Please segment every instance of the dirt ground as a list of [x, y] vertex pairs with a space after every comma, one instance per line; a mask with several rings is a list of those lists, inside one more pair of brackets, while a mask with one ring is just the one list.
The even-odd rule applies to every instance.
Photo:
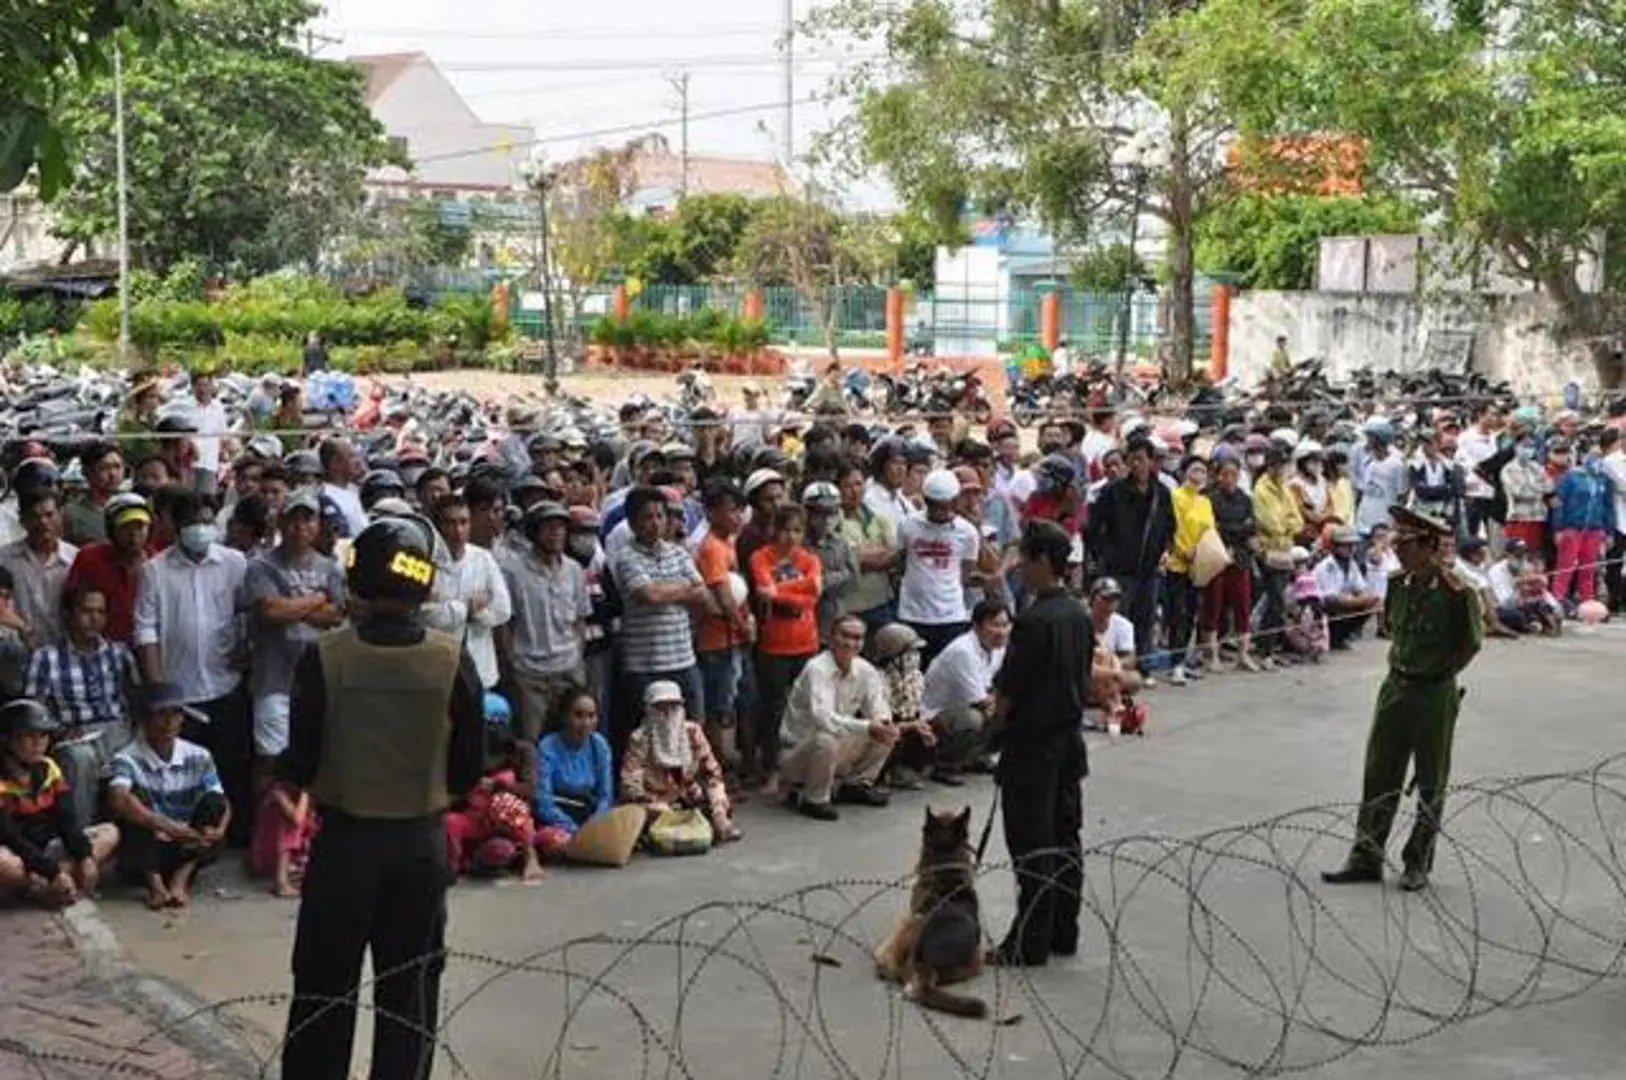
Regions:
[[[678, 386], [674, 375], [650, 373], [619, 373], [597, 370], [567, 375], [560, 380], [564, 392], [615, 405], [639, 393], [657, 399], [676, 396]], [[458, 370], [445, 372], [421, 373], [405, 378], [410, 382], [436, 390], [464, 390], [484, 398], [530, 397], [543, 395], [543, 378], [538, 375], [520, 375], [482, 370]], [[741, 390], [748, 383], [756, 383], [771, 391], [782, 387], [780, 380], [724, 375], [710, 376], [720, 401], [729, 406], [742, 401]]]

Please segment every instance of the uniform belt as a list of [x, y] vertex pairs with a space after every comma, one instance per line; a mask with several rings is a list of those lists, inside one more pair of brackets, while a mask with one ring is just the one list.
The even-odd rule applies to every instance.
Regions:
[[1407, 672], [1396, 669], [1391, 669], [1391, 673], [1401, 680], [1409, 682], [1439, 682], [1448, 681], [1455, 678], [1455, 672], [1433, 673], [1419, 673]]

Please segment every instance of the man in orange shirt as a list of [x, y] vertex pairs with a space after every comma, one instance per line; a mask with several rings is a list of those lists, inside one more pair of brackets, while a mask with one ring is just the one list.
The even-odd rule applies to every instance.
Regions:
[[743, 650], [755, 637], [755, 624], [745, 599], [744, 579], [739, 576], [735, 541], [743, 518], [744, 496], [733, 483], [723, 480], [708, 484], [702, 498], [709, 529], [695, 551], [696, 566], [710, 595], [705, 612], [699, 617], [696, 647], [705, 704], [705, 732], [709, 743], [720, 756], [724, 756], [724, 731], [733, 725], [736, 696], [742, 674]]
[[751, 559], [750, 570], [760, 615], [755, 667], [759, 703], [754, 744], [766, 777], [764, 793], [770, 797], [776, 796], [781, 722], [790, 691], [805, 664], [819, 651], [816, 605], [822, 589], [822, 568], [818, 556], [804, 547], [805, 513], [801, 506], [787, 503], [774, 511], [772, 543], [757, 550]]

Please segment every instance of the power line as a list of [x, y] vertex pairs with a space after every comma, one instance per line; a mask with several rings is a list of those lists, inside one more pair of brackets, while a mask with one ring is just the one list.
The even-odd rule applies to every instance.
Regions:
[[[567, 142], [620, 135], [645, 133], [654, 128], [668, 127], [677, 122], [672, 116], [656, 120], [579, 132], [539, 137], [526, 141], [498, 144], [420, 157], [414, 163], [419, 165], [439, 161], [452, 160], [500, 151], [513, 151], [536, 145]], [[718, 119], [778, 110], [784, 108], [783, 100], [767, 103], [690, 114], [690, 121]], [[799, 105], [820, 104], [822, 99], [815, 95], [794, 102]]]
[[[533, 27], [522, 28], [469, 30], [441, 28], [375, 28], [346, 26], [345, 30], [354, 37], [402, 38], [426, 38], [440, 40], [502, 40], [525, 39], [574, 40], [625, 39], [629, 28], [623, 25], [552, 30]], [[714, 38], [777, 35], [783, 28], [777, 23], [746, 24], [732, 23], [716, 23], [637, 27], [638, 39], [710, 39]]]
[[[437, 61], [436, 66], [446, 73], [469, 73], [513, 71], [611, 71], [646, 68], [660, 70], [669, 70], [675, 67], [702, 69], [710, 67], [767, 66], [781, 67], [785, 62], [784, 54], [776, 52], [768, 54], [743, 54], [687, 57], [617, 58], [594, 58], [565, 60], [497, 61]], [[798, 57], [797, 63], [843, 63], [886, 59], [885, 52], [841, 53]]]

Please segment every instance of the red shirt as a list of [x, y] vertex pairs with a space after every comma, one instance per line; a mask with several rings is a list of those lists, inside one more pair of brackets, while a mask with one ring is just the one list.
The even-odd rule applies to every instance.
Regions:
[[819, 558], [803, 547], [794, 548], [788, 558], [782, 558], [770, 543], [756, 551], [750, 561], [750, 569], [765, 614], [759, 626], [758, 650], [766, 655], [781, 656], [810, 656], [818, 652], [818, 628], [815, 608], [821, 591], [822, 565]]
[[120, 564], [110, 542], [100, 541], [81, 547], [66, 577], [65, 589], [72, 590], [84, 585], [92, 586], [105, 594], [107, 606], [107, 623], [105, 635], [108, 639], [130, 644], [133, 634], [133, 617], [140, 577], [139, 567], [132, 570]]
[[1056, 523], [1071, 535], [1079, 535], [1083, 527], [1082, 515], [1076, 512], [1066, 512], [1067, 493], [1063, 492], [1037, 492], [1029, 497], [1024, 508], [1026, 520], [1047, 520]]

